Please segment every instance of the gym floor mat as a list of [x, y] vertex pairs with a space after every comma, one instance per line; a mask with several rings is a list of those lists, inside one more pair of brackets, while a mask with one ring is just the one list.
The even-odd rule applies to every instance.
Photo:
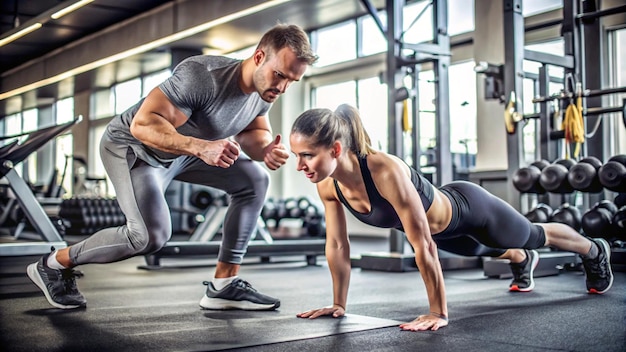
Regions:
[[315, 266], [307, 266], [301, 262], [243, 265], [240, 275], [262, 292], [282, 299], [279, 311], [259, 312], [201, 310], [198, 305], [205, 288], [201, 283], [213, 274], [214, 267], [204, 267], [150, 271], [136, 269], [144, 258], [134, 258], [118, 263], [80, 267], [86, 276], [78, 280], [79, 287], [88, 300], [87, 310], [63, 311], [51, 308], [42, 294], [25, 275], [25, 266], [37, 258], [0, 258], [0, 351], [213, 351], [217, 350], [279, 352], [339, 351], [344, 352], [383, 351], [522, 351], [585, 351], [622, 352], [626, 350], [626, 295], [626, 272], [616, 272], [612, 290], [602, 295], [586, 294], [583, 273], [565, 271], [556, 276], [536, 278], [536, 288], [530, 293], [508, 293], [509, 280], [486, 278], [481, 269], [444, 271], [451, 325], [434, 332], [404, 332], [396, 326], [427, 312], [429, 307], [419, 272], [394, 273], [353, 269], [348, 302], [348, 316], [342, 319], [327, 318], [310, 320], [296, 318], [296, 313], [331, 304], [331, 279], [325, 263]]

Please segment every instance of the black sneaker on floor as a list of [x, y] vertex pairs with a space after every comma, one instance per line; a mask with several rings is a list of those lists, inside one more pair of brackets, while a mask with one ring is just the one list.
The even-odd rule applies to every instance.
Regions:
[[47, 300], [52, 306], [63, 309], [72, 309], [86, 306], [86, 300], [82, 294], [78, 290], [75, 279], [79, 274], [72, 269], [66, 269], [60, 270], [52, 269], [47, 266], [47, 261], [49, 254], [45, 254], [38, 262], [31, 264], [27, 267], [27, 273], [29, 277], [43, 292]]
[[582, 259], [584, 269], [586, 276], [586, 285], [589, 293], [600, 294], [607, 292], [611, 288], [613, 281], [613, 275], [610, 262], [611, 250], [610, 246], [606, 240], [601, 238], [590, 239], [597, 245], [599, 250], [598, 257], [594, 259]]
[[509, 291], [516, 292], [529, 292], [535, 287], [534, 278], [534, 272], [539, 260], [539, 253], [535, 250], [524, 250], [527, 258], [525, 265], [521, 263], [509, 263], [513, 275], [513, 279], [510, 285]]
[[231, 309], [250, 310], [274, 310], [280, 306], [280, 300], [261, 294], [247, 282], [237, 277], [227, 286], [220, 290], [216, 290], [212, 283], [207, 281], [203, 282], [207, 287], [206, 294], [201, 298], [200, 305], [203, 309], [218, 310], [227, 310]]

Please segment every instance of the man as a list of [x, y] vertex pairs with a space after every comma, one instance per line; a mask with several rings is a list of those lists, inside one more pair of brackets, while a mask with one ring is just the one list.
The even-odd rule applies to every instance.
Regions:
[[280, 306], [280, 300], [259, 293], [247, 282], [237, 277], [250, 238], [255, 230], [258, 217], [262, 209], [269, 182], [269, 175], [256, 161], [263, 161], [269, 169], [276, 170], [284, 164], [289, 155], [278, 134], [274, 139], [266, 114], [280, 94], [284, 93], [290, 84], [301, 79], [307, 68], [318, 59], [311, 49], [306, 33], [299, 26], [278, 24], [264, 34], [252, 56], [243, 61], [217, 56], [194, 56], [181, 62], [170, 77], [134, 106], [112, 120], [109, 124], [100, 144], [102, 160], [116, 191], [117, 199], [128, 223], [123, 226], [101, 230], [79, 243], [43, 256], [39, 261], [28, 266], [27, 272], [32, 281], [42, 290], [50, 304], [63, 310], [86, 306], [86, 300], [76, 287], [74, 266], [91, 263], [109, 263], [158, 251], [171, 237], [171, 218], [164, 194], [168, 185], [174, 180], [209, 186], [225, 191], [232, 198], [223, 223], [223, 237], [214, 276], [200, 302], [202, 309], [217, 309], [271, 310]]

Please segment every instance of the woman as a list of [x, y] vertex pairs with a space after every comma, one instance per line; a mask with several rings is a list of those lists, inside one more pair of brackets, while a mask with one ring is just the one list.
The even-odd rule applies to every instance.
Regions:
[[[342, 105], [334, 112], [327, 109], [311, 109], [298, 116], [292, 128], [290, 138], [291, 151], [296, 155], [298, 171], [303, 171], [308, 179], [315, 184], [325, 208], [326, 226], [326, 255], [333, 282], [333, 305], [307, 311], [297, 315], [302, 318], [316, 318], [323, 315], [341, 316], [345, 315], [351, 266], [349, 243], [344, 206], [358, 219], [370, 225], [385, 228], [397, 228], [405, 233], [415, 252], [415, 260], [426, 287], [430, 312], [399, 326], [406, 331], [436, 330], [448, 325], [448, 313], [443, 275], [437, 252], [438, 243], [444, 244], [446, 250], [456, 249], [469, 256], [474, 249], [477, 256], [492, 250], [492, 255], [500, 249], [522, 248], [528, 250], [549, 246], [580, 254], [585, 268], [587, 289], [591, 293], [604, 293], [611, 287], [613, 278], [610, 265], [610, 247], [604, 239], [588, 239], [566, 225], [558, 223], [533, 224], [508, 204], [473, 183], [462, 181], [452, 182], [438, 189], [397, 157], [372, 149], [369, 137], [363, 127], [357, 110], [349, 105]], [[500, 251], [502, 257], [515, 258], [520, 251]]]

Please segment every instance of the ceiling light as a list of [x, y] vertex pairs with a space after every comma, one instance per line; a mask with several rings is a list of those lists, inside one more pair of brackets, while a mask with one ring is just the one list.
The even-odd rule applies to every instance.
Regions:
[[69, 70], [51, 77], [45, 78], [6, 92], [0, 92], [0, 101], [36, 89], [43, 87], [97, 68], [135, 55], [140, 54], [167, 44], [172, 43], [218, 26], [273, 7], [290, 1], [292, 0], [271, 0], [251, 7], [213, 20], [205, 23], [161, 38], [139, 46], [101, 59]]
[[0, 47], [5, 45], [17, 39], [42, 27], [42, 24], [38, 22], [38, 23], [33, 24], [17, 32], [2, 39], [0, 39]]
[[82, 7], [94, 1], [92, 0], [81, 0], [52, 14], [51, 17], [53, 19], [58, 19]]

